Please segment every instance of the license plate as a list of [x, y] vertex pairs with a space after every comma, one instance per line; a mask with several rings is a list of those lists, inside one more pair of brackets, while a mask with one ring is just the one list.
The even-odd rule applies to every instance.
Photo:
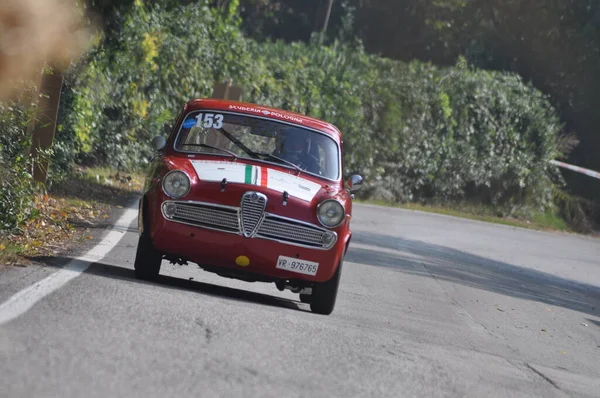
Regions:
[[277, 263], [276, 268], [307, 275], [315, 276], [319, 267], [319, 263], [303, 260], [296, 258], [283, 256], [279, 256]]

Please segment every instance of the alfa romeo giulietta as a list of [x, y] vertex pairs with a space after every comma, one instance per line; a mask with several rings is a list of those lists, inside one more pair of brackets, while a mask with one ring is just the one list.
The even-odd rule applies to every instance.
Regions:
[[196, 263], [203, 269], [222, 276], [246, 281], [275, 283], [279, 290], [288, 289], [297, 294], [302, 302], [309, 303], [312, 312], [329, 315], [335, 307], [343, 260], [351, 239], [352, 196], [363, 185], [360, 175], [345, 176], [343, 168], [343, 144], [341, 132], [332, 124], [303, 115], [260, 105], [212, 99], [196, 99], [184, 105], [168, 138], [157, 137], [152, 141], [156, 151], [139, 205], [139, 239], [134, 267], [136, 278], [154, 281], [159, 274], [163, 259], [178, 264]]

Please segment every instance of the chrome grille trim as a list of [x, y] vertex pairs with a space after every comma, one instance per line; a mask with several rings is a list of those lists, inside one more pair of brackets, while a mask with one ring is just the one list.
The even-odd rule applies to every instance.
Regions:
[[241, 230], [244, 237], [248, 238], [253, 236], [259, 228], [264, 218], [264, 212], [267, 202], [267, 197], [263, 194], [256, 192], [247, 192], [242, 196], [240, 212], [240, 218]]
[[[305, 247], [327, 250], [334, 246], [338, 238], [336, 233], [312, 224], [306, 223], [296, 220], [267, 213], [263, 222], [256, 233], [256, 237], [273, 240], [284, 243]], [[330, 243], [325, 243], [324, 237], [329, 234], [332, 238]]]
[[[247, 205], [244, 209], [249, 220], [260, 215], [260, 219], [256, 225], [251, 237], [275, 241], [279, 243], [319, 250], [328, 250], [336, 244], [338, 238], [337, 233], [317, 225], [265, 212], [263, 207], [262, 213], [258, 211], [259, 207]], [[241, 208], [205, 202], [166, 200], [161, 207], [163, 217], [170, 221], [197, 227], [240, 235], [242, 235], [242, 223]], [[170, 217], [165, 214], [164, 206], [168, 204], [175, 204], [176, 208], [174, 215]], [[323, 237], [328, 234], [332, 236], [331, 244], [324, 244]]]
[[[165, 201], [161, 207], [163, 215], [168, 220], [194, 226], [201, 227], [224, 232], [239, 234], [240, 229], [239, 225], [238, 208], [219, 205], [211, 203], [197, 202]], [[166, 215], [164, 209], [165, 205], [170, 203], [175, 204], [176, 208], [174, 215], [170, 217]]]

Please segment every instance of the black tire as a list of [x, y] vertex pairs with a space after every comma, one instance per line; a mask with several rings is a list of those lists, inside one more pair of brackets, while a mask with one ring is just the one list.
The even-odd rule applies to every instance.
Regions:
[[299, 297], [301, 302], [303, 303], [307, 303], [307, 304], [311, 303], [312, 299], [311, 295], [309, 294], [300, 294]]
[[316, 314], [329, 315], [333, 312], [336, 302], [339, 284], [341, 276], [342, 262], [341, 261], [336, 271], [330, 280], [322, 283], [317, 283], [313, 286], [310, 305], [311, 311]]
[[139, 238], [138, 243], [135, 261], [134, 262], [135, 277], [142, 280], [155, 281], [159, 274], [162, 261], [162, 253], [155, 248], [152, 242], [149, 232], [149, 224], [144, 216], [144, 222], [143, 231]]

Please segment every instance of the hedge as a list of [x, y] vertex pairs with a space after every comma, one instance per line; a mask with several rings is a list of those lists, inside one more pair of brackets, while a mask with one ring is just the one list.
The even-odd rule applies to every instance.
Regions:
[[361, 196], [397, 201], [422, 200], [470, 200], [498, 206], [515, 206], [544, 210], [552, 205], [553, 170], [547, 162], [557, 156], [556, 141], [562, 127], [556, 113], [545, 96], [514, 74], [473, 69], [461, 59], [453, 68], [441, 68], [417, 61], [406, 63], [366, 54], [359, 42], [342, 38], [330, 40], [325, 46], [317, 39], [309, 43], [256, 42], [243, 35], [238, 17], [232, 10], [221, 12], [209, 7], [208, 2], [164, 8], [156, 4], [148, 6], [138, 0], [123, 20], [122, 29], [109, 37], [99, 38], [97, 45], [70, 70], [62, 101], [52, 165], [54, 179], [67, 172], [74, 162], [115, 166], [128, 169], [145, 166], [151, 156], [149, 143], [154, 136], [166, 133], [183, 103], [192, 98], [210, 96], [214, 82], [230, 80], [243, 86], [245, 100], [309, 114], [336, 124], [344, 134], [347, 171], [362, 173], [368, 183]]

